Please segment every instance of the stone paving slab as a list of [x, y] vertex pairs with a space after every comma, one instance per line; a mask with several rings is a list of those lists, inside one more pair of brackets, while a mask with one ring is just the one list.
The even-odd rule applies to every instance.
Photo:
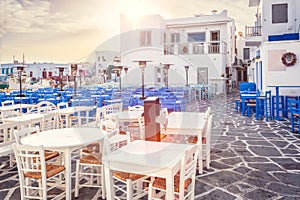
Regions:
[[[300, 199], [300, 138], [299, 134], [291, 132], [290, 122], [288, 120], [280, 121], [273, 121], [257, 120], [253, 117], [242, 116], [239, 112], [235, 110], [235, 100], [238, 96], [236, 92], [231, 94], [217, 97], [210, 101], [204, 100], [197, 100], [187, 105], [187, 111], [200, 112], [204, 112], [209, 105], [212, 109], [213, 119], [212, 133], [211, 166], [209, 169], [204, 169], [204, 174], [197, 174], [196, 178], [195, 193], [195, 199], [200, 200], [215, 200], [248, 199], [259, 200], [264, 199], [289, 200]], [[0, 199], [20, 199], [19, 186], [16, 167], [9, 168], [8, 161], [8, 157], [0, 157]], [[80, 195], [78, 199], [102, 199], [96, 197], [96, 189], [90, 188], [84, 188], [80, 190]]]

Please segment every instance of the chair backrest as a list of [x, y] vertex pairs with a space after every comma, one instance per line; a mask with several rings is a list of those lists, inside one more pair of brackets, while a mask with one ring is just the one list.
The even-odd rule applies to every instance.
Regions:
[[105, 119], [107, 120], [102, 120], [101, 122], [101, 126], [102, 130], [105, 130], [107, 134], [107, 137], [111, 137], [112, 135], [119, 134], [119, 126], [117, 122], [110, 119]]
[[107, 115], [119, 112], [123, 111], [122, 110], [122, 103], [116, 103], [112, 104], [101, 107], [100, 113], [100, 117], [103, 119], [107, 118]]
[[2, 106], [5, 106], [14, 105], [14, 101], [12, 100], [6, 100], [2, 102], [1, 101]]
[[69, 108], [68, 107], [68, 102], [61, 102], [57, 104], [57, 109]]
[[[179, 199], [189, 199], [186, 197], [194, 198], [195, 180], [196, 170], [198, 155], [199, 154], [198, 149], [196, 145], [192, 145], [189, 149], [185, 151], [184, 155], [181, 161], [180, 177], [179, 194]], [[185, 184], [187, 181], [188, 183], [190, 179], [190, 185], [188, 188], [189, 190], [185, 192], [184, 187], [185, 189]]]
[[0, 143], [0, 147], [8, 145], [10, 145], [15, 142], [15, 137], [13, 135], [13, 130], [19, 130], [21, 129], [21, 125], [14, 122], [12, 122], [8, 123], [0, 124], [0, 134], [1, 138]]
[[29, 127], [23, 128], [20, 130], [16, 130], [13, 132], [15, 140], [18, 145], [21, 145], [21, 142], [20, 142], [22, 138], [31, 134], [38, 133], [40, 130], [38, 126], [34, 126], [36, 127]]
[[140, 105], [137, 105], [133, 106], [128, 106], [128, 111], [144, 111], [144, 107]]
[[[206, 119], [206, 124], [205, 122], [204, 130], [202, 132], [202, 137], [205, 138], [206, 138], [206, 142], [208, 142], [207, 140], [209, 139], [210, 140], [211, 133], [212, 119], [212, 115], [209, 115], [208, 119]], [[197, 141], [201, 143], [203, 141], [199, 140], [201, 141]]]
[[42, 131], [51, 130], [56, 128], [57, 118], [57, 117], [56, 113], [48, 113], [44, 115], [43, 114], [43, 119], [42, 123], [41, 128]]
[[51, 111], [56, 110], [57, 108], [52, 102], [46, 101], [42, 101], [40, 102], [36, 105], [38, 109], [38, 112], [41, 113], [47, 113]]
[[40, 178], [42, 185], [46, 185], [46, 167], [44, 153], [44, 149], [42, 146], [36, 147], [25, 145], [19, 145], [15, 143], [13, 145], [13, 148], [17, 164], [20, 183], [20, 188], [21, 196], [22, 200], [25, 196], [29, 196], [26, 198], [32, 198], [32, 194], [35, 189], [35, 193], [42, 195], [39, 199], [46, 199], [47, 194], [47, 190], [42, 190], [42, 193], [40, 190], [43, 188], [39, 187], [33, 187], [35, 186], [30, 187], [26, 186], [26, 181], [27, 183], [29, 182], [24, 179], [27, 178], [31, 178], [33, 177]]
[[207, 118], [210, 116], [211, 112], [211, 107], [208, 107], [205, 113], [205, 119], [209, 119]]

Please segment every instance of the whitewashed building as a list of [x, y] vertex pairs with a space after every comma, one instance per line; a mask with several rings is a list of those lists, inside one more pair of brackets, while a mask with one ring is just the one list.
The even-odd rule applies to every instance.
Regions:
[[[284, 85], [300, 85], [300, 79], [296, 77], [300, 72], [300, 66], [299, 62], [300, 54], [299, 27], [300, 28], [300, 0], [249, 0], [249, 7], [254, 7], [257, 9], [256, 20], [253, 26], [246, 26], [245, 33], [244, 35], [240, 34], [240, 45], [238, 49], [242, 64], [247, 64], [248, 73], [247, 71], [248, 81], [256, 83], [258, 89], [263, 90], [275, 89], [267, 86]], [[288, 66], [283, 60], [289, 59], [287, 62], [293, 62], [289, 58], [285, 58], [289, 55], [288, 52], [294, 54], [299, 60]]]
[[[227, 15], [227, 10], [220, 12], [214, 11], [209, 15], [199, 14], [192, 17], [173, 19], [165, 19], [158, 15], [154, 15], [146, 16], [133, 20], [121, 14], [120, 31], [120, 35], [112, 39], [111, 43], [118, 43], [121, 45], [104, 45], [95, 52], [97, 74], [100, 73], [109, 66], [114, 66], [112, 57], [121, 56], [121, 64], [128, 69], [127, 74], [123, 69], [121, 73], [122, 84], [141, 84], [141, 71], [136, 60], [146, 60], [152, 62], [147, 62], [145, 70], [145, 84], [176, 85], [186, 85], [188, 76], [188, 84], [207, 84], [209, 85], [217, 83], [217, 92], [224, 92], [225, 77], [231, 78], [232, 64], [234, 63], [235, 21]], [[165, 64], [171, 64], [169, 70], [164, 69]], [[111, 47], [106, 55], [105, 53], [108, 46]], [[112, 51], [111, 46], [117, 47]], [[186, 66], [188, 66], [188, 70], [186, 72]]]

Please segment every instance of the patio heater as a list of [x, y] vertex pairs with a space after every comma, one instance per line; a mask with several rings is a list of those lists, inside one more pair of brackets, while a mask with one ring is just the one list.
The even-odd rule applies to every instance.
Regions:
[[163, 64], [163, 72], [165, 76], [165, 85], [168, 90], [168, 70], [171, 68], [169, 67], [173, 64]]
[[102, 72], [103, 80], [105, 84], [106, 81], [106, 69], [103, 69]]
[[113, 70], [116, 74], [116, 78], [119, 77], [119, 88], [121, 91], [121, 74], [123, 67], [122, 65], [115, 65]]
[[126, 78], [125, 77], [126, 83], [127, 85], [127, 77], [128, 67], [124, 67], [125, 76]]
[[147, 62], [153, 62], [149, 60], [138, 60], [136, 61], [132, 61], [134, 62], [138, 62], [139, 66], [141, 70], [142, 78], [142, 95], [141, 99], [143, 100], [145, 99], [144, 92], [144, 71], [146, 67]]
[[79, 69], [79, 79], [80, 77], [79, 81], [81, 87], [81, 79], [83, 70], [81, 69]]
[[74, 83], [74, 98], [76, 98], [76, 77], [78, 66], [77, 64], [71, 64], [71, 72], [73, 77]]
[[17, 69], [19, 76], [19, 88], [20, 92], [19, 95], [16, 96], [20, 97], [25, 97], [24, 93], [23, 95], [22, 92], [22, 73], [24, 69], [24, 66], [22, 65], [18, 66], [17, 65]]
[[60, 83], [59, 81], [60, 88], [60, 91], [63, 91], [63, 74], [65, 67], [63, 66], [59, 66], [55, 68], [58, 68], [59, 72], [59, 79]]
[[186, 86], [188, 86], [188, 74], [189, 66], [187, 66], [189, 65], [185, 66], [186, 78]]

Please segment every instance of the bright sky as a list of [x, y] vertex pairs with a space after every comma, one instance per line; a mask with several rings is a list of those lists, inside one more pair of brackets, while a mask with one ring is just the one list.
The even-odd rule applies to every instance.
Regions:
[[14, 55], [17, 60], [21, 61], [24, 52], [26, 62], [46, 62], [67, 63], [80, 61], [88, 55], [103, 42], [114, 36], [118, 35], [120, 25], [119, 20], [121, 14], [136, 16], [152, 14], [160, 14], [164, 19], [187, 17], [194, 16], [194, 14], [210, 14], [215, 9], [219, 12], [226, 9], [228, 12], [228, 16], [236, 20], [237, 31], [244, 31], [245, 25], [253, 25], [255, 20], [255, 8], [248, 8], [248, 0], [0, 0], [0, 63], [12, 62]]

